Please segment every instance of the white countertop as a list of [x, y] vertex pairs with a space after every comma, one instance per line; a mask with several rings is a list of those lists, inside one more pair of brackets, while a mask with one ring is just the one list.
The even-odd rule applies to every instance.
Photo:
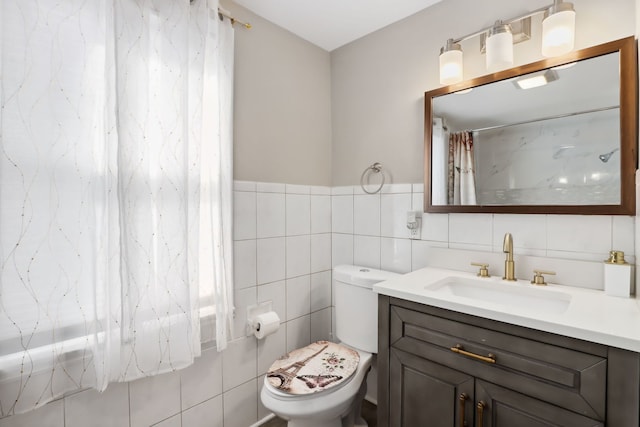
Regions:
[[[640, 352], [640, 300], [633, 298], [622, 298], [607, 295], [602, 291], [550, 284], [546, 286], [536, 286], [527, 281], [508, 282], [496, 277], [481, 279], [470, 273], [428, 267], [374, 285], [372, 290], [380, 294], [517, 325], [629, 350]], [[450, 277], [475, 280], [485, 280], [489, 283], [495, 283], [495, 287], [501, 286], [510, 287], [509, 292], [520, 290], [525, 294], [533, 287], [537, 292], [562, 293], [571, 297], [569, 305], [563, 313], [550, 313], [536, 308], [535, 303], [528, 306], [517, 306], [459, 296], [447, 292], [425, 289], [425, 287]]]

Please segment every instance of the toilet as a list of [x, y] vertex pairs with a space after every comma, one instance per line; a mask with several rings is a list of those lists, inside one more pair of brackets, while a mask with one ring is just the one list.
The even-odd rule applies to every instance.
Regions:
[[[321, 389], [312, 385], [313, 389], [301, 394], [281, 390], [278, 385], [282, 386], [283, 378], [273, 381], [274, 376], [271, 371], [265, 376], [260, 396], [264, 407], [280, 417], [288, 421], [288, 427], [337, 427], [368, 426], [360, 415], [362, 401], [366, 393], [366, 378], [372, 363], [373, 353], [377, 353], [378, 333], [378, 295], [372, 291], [373, 284], [399, 276], [395, 273], [351, 265], [341, 265], [333, 269], [333, 290], [335, 309], [335, 332], [343, 355], [353, 355], [352, 359], [347, 358], [345, 365], [352, 361], [351, 374], [343, 376], [340, 381]], [[324, 341], [320, 341], [291, 352], [276, 361], [272, 367], [279, 367], [278, 362], [290, 366], [294, 365], [299, 366], [300, 362], [289, 364], [283, 361], [300, 353], [300, 360], [306, 362], [313, 356], [323, 357], [322, 351], [329, 346], [333, 349], [336, 344]], [[305, 375], [299, 375], [291, 380], [299, 389], [304, 389]], [[291, 371], [300, 373], [295, 369]]]

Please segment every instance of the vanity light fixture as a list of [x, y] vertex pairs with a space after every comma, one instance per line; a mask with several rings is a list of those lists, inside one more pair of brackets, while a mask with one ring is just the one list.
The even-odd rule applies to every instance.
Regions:
[[575, 11], [572, 3], [555, 0], [553, 5], [546, 10], [544, 14], [544, 19], [542, 23], [542, 55], [546, 57], [551, 57], [561, 55], [569, 52], [574, 48], [575, 30]]
[[[575, 36], [575, 11], [572, 3], [561, 0], [555, 0], [552, 4], [523, 15], [507, 20], [499, 20], [492, 26], [456, 39], [448, 39], [446, 45], [440, 49], [440, 84], [449, 85], [461, 82], [463, 78], [463, 53], [460, 43], [480, 35], [482, 52], [486, 45], [486, 66], [489, 71], [494, 72], [509, 67], [513, 64], [513, 44], [530, 39], [530, 22], [532, 16], [544, 14], [542, 42], [542, 54], [547, 57], [565, 54], [573, 49]], [[514, 31], [517, 26], [520, 32]]]
[[489, 31], [486, 41], [486, 68], [490, 71], [495, 71], [509, 67], [513, 64], [513, 36], [510, 25], [506, 24], [501, 21], [497, 21]]
[[439, 60], [440, 72], [440, 83], [445, 85], [452, 84], [462, 81], [463, 77], [463, 56], [460, 44], [453, 42], [453, 39], [449, 39], [447, 42], [445, 47], [441, 48]]
[[529, 89], [542, 86], [559, 79], [558, 74], [552, 69], [548, 69], [540, 72], [528, 74], [518, 78], [513, 81], [514, 85], [519, 89]]

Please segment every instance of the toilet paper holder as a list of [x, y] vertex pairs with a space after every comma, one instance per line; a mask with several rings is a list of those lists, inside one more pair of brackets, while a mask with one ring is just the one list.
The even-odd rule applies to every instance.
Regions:
[[246, 336], [253, 336], [256, 331], [254, 327], [254, 321], [255, 317], [268, 312], [272, 311], [272, 302], [271, 300], [255, 305], [247, 306]]

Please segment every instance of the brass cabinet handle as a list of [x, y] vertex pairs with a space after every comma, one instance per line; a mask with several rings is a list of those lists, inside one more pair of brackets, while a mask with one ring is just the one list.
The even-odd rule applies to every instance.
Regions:
[[477, 427], [483, 427], [483, 414], [484, 408], [486, 405], [484, 401], [479, 401], [476, 406], [477, 410]]
[[461, 344], [456, 344], [455, 346], [450, 348], [450, 350], [456, 353], [460, 354], [480, 360], [489, 363], [496, 363], [495, 356], [491, 352], [486, 356], [482, 356], [471, 352], [465, 351]]
[[461, 393], [458, 398], [459, 400], [460, 423], [460, 427], [465, 427], [469, 424], [465, 421], [465, 407], [466, 401], [468, 398], [467, 394], [463, 393]]

